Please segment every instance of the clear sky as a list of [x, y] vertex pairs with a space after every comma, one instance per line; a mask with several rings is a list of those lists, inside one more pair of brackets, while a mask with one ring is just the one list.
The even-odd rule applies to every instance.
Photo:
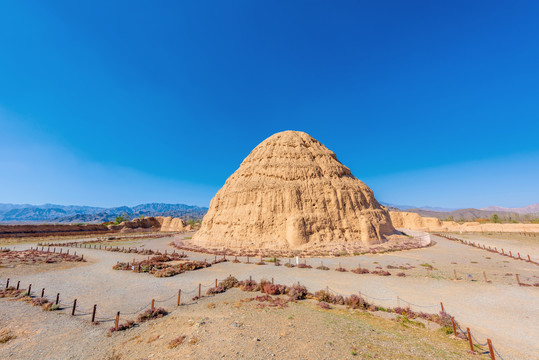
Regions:
[[271, 134], [288, 129], [306, 131], [335, 152], [342, 163], [373, 189], [378, 200], [391, 203], [448, 207], [523, 206], [539, 202], [539, 1], [222, 1], [27, 1], [1, 1], [0, 6], [0, 202], [78, 204], [102, 206], [133, 205], [150, 201], [206, 205], [251, 149]]

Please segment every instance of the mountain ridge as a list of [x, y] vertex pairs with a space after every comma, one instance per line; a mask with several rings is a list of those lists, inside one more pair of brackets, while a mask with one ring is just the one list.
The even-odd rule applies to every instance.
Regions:
[[109, 221], [113, 221], [117, 216], [126, 215], [132, 218], [144, 216], [164, 216], [179, 217], [186, 221], [191, 220], [201, 220], [208, 208], [191, 205], [181, 204], [151, 203], [135, 205], [134, 207], [122, 206], [110, 208], [86, 206], [46, 204], [41, 205], [19, 204], [0, 204], [0, 223], [25, 223], [40, 222], [63, 223], [99, 223]]

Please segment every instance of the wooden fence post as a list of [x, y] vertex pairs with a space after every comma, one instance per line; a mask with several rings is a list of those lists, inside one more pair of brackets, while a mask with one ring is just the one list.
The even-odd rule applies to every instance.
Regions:
[[115, 324], [115, 328], [117, 331], [119, 323], [120, 311], [118, 311], [116, 315]]
[[444, 312], [445, 312], [444, 307], [442, 302], [440, 302], [441, 307], [441, 311]]
[[55, 305], [58, 305], [59, 303], [59, 297], [60, 293], [57, 293]]
[[453, 328], [454, 336], [457, 337], [456, 325], [454, 321], [454, 317], [451, 317], [452, 326]]
[[19, 280], [17, 284], [16, 290], [19, 290], [20, 282]]
[[182, 289], [179, 289], [178, 294], [177, 302], [177, 306], [180, 306], [181, 290]]
[[492, 343], [490, 339], [487, 339], [487, 343], [489, 348], [489, 355], [490, 353], [491, 360], [495, 360], [495, 355], [493, 349]]
[[6, 288], [5, 286], [6, 290], [9, 286], [9, 283], [10, 279], [8, 278], [6, 282]]
[[199, 299], [201, 296], [201, 284], [199, 283], [198, 294]]
[[471, 335], [470, 330], [471, 329], [467, 328], [467, 332], [470, 348], [472, 352], [474, 352], [473, 343], [473, 341]]
[[486, 282], [488, 283], [489, 281], [487, 279], [485, 271], [483, 271], [483, 273], [485, 281]]
[[522, 260], [519, 252], [518, 253], [518, 259], [521, 260]]
[[519, 274], [515, 274], [517, 282], [520, 287], [521, 283], [519, 279]]
[[217, 287], [218, 279], [215, 279], [215, 287]]
[[74, 299], [72, 311], [72, 316], [76, 315], [75, 314], [77, 299]]
[[92, 319], [91, 322], [94, 323], [95, 321], [96, 309], [97, 305], [95, 304], [94, 303], [92, 315]]
[[155, 300], [156, 299], [152, 299], [151, 306], [151, 310], [153, 311], [154, 310]]
[[41, 297], [42, 299], [44, 297], [45, 289], [46, 288], [42, 288]]
[[455, 280], [458, 280], [457, 273], [456, 274], [456, 269], [454, 269], [454, 274]]
[[28, 292], [28, 296], [31, 296], [31, 286], [33, 285], [29, 284]]

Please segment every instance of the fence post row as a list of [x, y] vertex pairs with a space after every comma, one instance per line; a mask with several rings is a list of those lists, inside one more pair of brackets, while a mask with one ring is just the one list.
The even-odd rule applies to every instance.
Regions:
[[[466, 328], [468, 341], [470, 346], [470, 350], [474, 352], [473, 342], [470, 327]], [[489, 349], [489, 353], [492, 360], [495, 360], [495, 356], [492, 341], [487, 338], [487, 342]], [[452, 325], [454, 336], [458, 336], [454, 317], [450, 317]], [[94, 304], [92, 312], [92, 323], [96, 322], [95, 321], [97, 308], [97, 304]], [[75, 316], [77, 304], [77, 299], [74, 299], [71, 316]], [[119, 323], [120, 311], [118, 311], [116, 315], [115, 324], [115, 329], [118, 330]], [[181, 289], [178, 289], [177, 306], [181, 306]], [[55, 304], [58, 305], [60, 298], [60, 293], [57, 292]], [[151, 310], [155, 310], [155, 299], [152, 299], [151, 304]], [[198, 290], [198, 297], [201, 298], [201, 283], [199, 283]], [[444, 303], [440, 301], [441, 311], [445, 313]], [[515, 274], [519, 285], [521, 285], [519, 278], [519, 274]], [[45, 288], [42, 288], [41, 297], [44, 298]], [[401, 306], [400, 302], [401, 298], [397, 296], [398, 307]], [[28, 289], [28, 294], [31, 294], [31, 283]], [[6, 289], [9, 285], [9, 277], [6, 282]], [[217, 288], [218, 279], [215, 279], [215, 285]], [[20, 281], [17, 282], [17, 290], [19, 289]], [[326, 293], [330, 290], [326, 285]], [[485, 281], [487, 281], [487, 279], [484, 271]], [[248, 278], [252, 281], [252, 275]], [[272, 285], [274, 282], [274, 278], [272, 278]], [[456, 277], [456, 270], [455, 272], [455, 279]], [[359, 292], [359, 293], [361, 297], [361, 292]]]

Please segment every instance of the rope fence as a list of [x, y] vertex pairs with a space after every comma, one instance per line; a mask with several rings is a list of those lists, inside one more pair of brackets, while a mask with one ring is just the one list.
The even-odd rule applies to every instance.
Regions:
[[457, 238], [452, 236], [447, 235], [438, 233], [432, 234], [446, 239], [459, 242], [463, 244], [501, 255], [510, 257], [515, 260], [525, 261], [532, 264], [539, 265], [539, 262], [532, 260], [528, 253], [527, 256], [521, 255], [518, 251], [515, 256], [512, 251], [505, 252], [503, 248], [501, 248], [501, 251], [498, 251], [497, 247], [492, 248], [491, 246], [488, 246], [474, 242]]
[[[49, 302], [59, 306], [58, 310], [71, 310], [71, 316], [86, 316], [91, 315], [91, 323], [102, 322], [115, 321], [115, 325], [113, 329], [118, 329], [120, 316], [138, 315], [149, 308], [153, 311], [155, 308], [155, 303], [165, 303], [175, 299], [178, 307], [185, 303], [181, 303], [181, 295], [198, 294], [192, 299], [195, 300], [204, 296], [201, 291], [202, 288], [210, 288], [213, 286], [218, 287], [218, 282], [222, 282], [226, 279], [217, 279], [207, 284], [199, 283], [193, 290], [187, 291], [180, 289], [169, 297], [161, 299], [153, 299], [148, 303], [134, 311], [125, 313], [119, 311], [114, 315], [103, 314], [98, 308], [97, 304], [94, 304], [92, 308], [87, 308], [79, 303], [77, 299], [69, 302], [60, 301], [60, 296], [59, 292], [54, 298], [49, 297], [45, 292], [45, 287], [41, 291], [41, 297], [33, 296], [30, 283], [27, 291], [24, 295], [36, 299], [45, 299]], [[408, 309], [412, 306], [420, 308], [430, 308], [441, 307], [441, 313], [447, 314], [451, 319], [452, 324], [455, 337], [462, 337], [469, 341], [471, 351], [475, 352], [474, 346], [481, 348], [488, 346], [489, 350], [488, 353], [493, 360], [497, 357], [502, 360], [503, 358], [492, 344], [489, 338], [486, 343], [479, 342], [471, 333], [468, 327], [465, 332], [450, 314], [445, 311], [443, 303], [435, 304], [421, 305], [410, 302], [398, 296], [395, 298], [380, 298], [372, 296], [360, 291], [358, 296], [379, 301], [396, 301], [399, 309], [401, 306], [401, 301], [408, 304]], [[4, 282], [0, 282], [0, 286], [6, 289], [1, 291], [6, 291], [15, 287], [9, 287], [10, 279], [8, 279]], [[345, 295], [327, 286], [325, 291], [344, 297]], [[20, 280], [17, 283], [17, 291], [20, 287]], [[248, 281], [252, 282], [252, 276], [250, 276]], [[273, 285], [273, 277], [271, 283]]]

